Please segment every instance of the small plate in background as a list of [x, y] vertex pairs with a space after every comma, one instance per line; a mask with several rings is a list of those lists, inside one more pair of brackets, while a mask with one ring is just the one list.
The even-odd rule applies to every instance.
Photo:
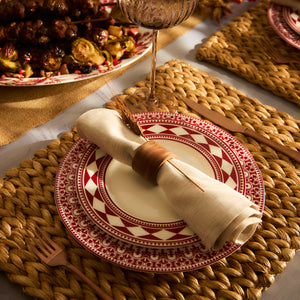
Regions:
[[288, 7], [284, 7], [283, 10], [283, 15], [286, 22], [296, 33], [300, 34], [300, 15], [298, 11], [294, 10], [293, 9]]
[[300, 49], [300, 35], [295, 32], [287, 23], [283, 15], [283, 11], [285, 7], [286, 6], [279, 5], [272, 3], [269, 8], [268, 11], [268, 17], [270, 24], [278, 35], [287, 42], [298, 49]]

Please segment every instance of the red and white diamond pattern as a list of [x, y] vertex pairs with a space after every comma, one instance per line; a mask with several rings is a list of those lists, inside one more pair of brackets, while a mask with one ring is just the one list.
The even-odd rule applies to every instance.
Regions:
[[292, 29], [294, 29], [299, 35], [300, 31], [300, 15], [295, 11], [293, 11], [290, 15], [289, 22], [290, 20], [289, 25], [291, 25]]
[[[183, 242], [182, 247], [141, 247], [117, 237], [105, 232], [101, 227], [88, 217], [86, 210], [76, 198], [81, 196], [78, 187], [92, 178], [91, 183], [96, 181], [91, 172], [86, 172], [87, 176], [85, 181], [79, 173], [84, 160], [84, 168], [96, 161], [96, 165], [101, 160], [91, 153], [90, 148], [93, 152], [96, 147], [86, 140], [80, 138], [70, 149], [63, 159], [57, 173], [55, 185], [55, 198], [59, 214], [64, 224], [75, 239], [95, 255], [123, 267], [139, 271], [169, 273], [187, 271], [201, 268], [216, 262], [237, 250], [241, 245], [226, 242], [223, 248], [218, 251], [203, 252], [202, 244], [198, 242], [191, 244]], [[238, 178], [237, 182], [244, 181], [245, 195], [258, 206], [261, 213], [264, 208], [264, 185], [262, 175], [251, 154], [231, 136], [220, 129], [209, 125], [205, 122], [191, 117], [165, 113], [156, 115], [148, 113], [139, 114], [137, 120], [140, 124], [144, 123], [148, 124], [165, 122], [165, 118], [170, 122], [187, 123], [194, 127], [204, 128], [209, 132], [215, 134], [216, 138], [230, 147], [230, 151], [224, 150], [233, 160]], [[235, 162], [234, 157], [238, 158], [239, 164]], [[225, 158], [222, 163], [231, 161]], [[242, 165], [242, 173], [238, 172]]]
[[[164, 246], [180, 246], [184, 241], [185, 245], [189, 239], [194, 242], [198, 239], [189, 228], [183, 223], [180, 225], [163, 228], [152, 226], [148, 224], [142, 225], [131, 220], [134, 218], [127, 218], [125, 214], [121, 216], [111, 206], [110, 201], [106, 201], [108, 196], [105, 186], [103, 175], [99, 174], [99, 169], [103, 169], [102, 163], [108, 159], [100, 149], [96, 148], [91, 154], [84, 167], [83, 178], [83, 190], [86, 198], [82, 203], [85, 209], [93, 220], [99, 223], [100, 227], [119, 238], [138, 244], [163, 247]], [[144, 134], [150, 138], [154, 138], [157, 136], [168, 136], [175, 139], [181, 138], [196, 144], [210, 153], [218, 166], [223, 182], [229, 185], [233, 188], [239, 188], [237, 171], [232, 162], [232, 158], [228, 156], [220, 145], [214, 140], [213, 135], [211, 137], [206, 134], [199, 134], [199, 127], [196, 131], [188, 127], [179, 126], [175, 124], [156, 124], [143, 126]]]
[[229, 185], [235, 189], [237, 186], [237, 176], [236, 171], [233, 167], [232, 161], [224, 151], [224, 149], [211, 138], [203, 134], [199, 134], [199, 131], [193, 131], [192, 129], [174, 125], [158, 125], [156, 124], [152, 126], [147, 126], [147, 129], [143, 131], [145, 135], [154, 135], [152, 134], [168, 135], [169, 134], [179, 136], [186, 139], [191, 140], [200, 146], [208, 151], [215, 159], [217, 161], [223, 176], [223, 182]]
[[[104, 158], [100, 157], [96, 154], [98, 150], [95, 150], [91, 157], [90, 162], [86, 167], [86, 170], [84, 174], [85, 180], [85, 194], [88, 201], [100, 219], [103, 227], [103, 222], [116, 231], [130, 239], [143, 239], [151, 241], [175, 241], [189, 238], [194, 235], [189, 228], [184, 225], [178, 226], [174, 228], [164, 229], [138, 225], [130, 221], [124, 216], [120, 216], [111, 208], [109, 203], [105, 201], [105, 197], [101, 196], [98, 188], [102, 186], [98, 183], [99, 177], [99, 166]], [[96, 158], [98, 156], [98, 160], [92, 160]]]

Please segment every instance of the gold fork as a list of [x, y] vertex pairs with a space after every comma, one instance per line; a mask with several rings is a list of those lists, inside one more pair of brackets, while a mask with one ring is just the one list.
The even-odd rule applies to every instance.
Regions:
[[267, 38], [256, 38], [256, 40], [258, 44], [262, 49], [265, 53], [267, 55], [275, 62], [279, 64], [285, 64], [300, 63], [300, 59], [290, 58], [286, 57], [279, 53], [278, 49], [274, 48], [274, 47], [271, 43]]
[[78, 269], [67, 260], [66, 253], [54, 242], [48, 237], [47, 237], [46, 233], [36, 226], [35, 225], [33, 230], [31, 227], [31, 233], [26, 229], [27, 233], [29, 237], [24, 237], [31, 250], [45, 263], [50, 266], [65, 266], [76, 274], [95, 291], [97, 295], [101, 297], [104, 300], [112, 300], [114, 299], [107, 294]]

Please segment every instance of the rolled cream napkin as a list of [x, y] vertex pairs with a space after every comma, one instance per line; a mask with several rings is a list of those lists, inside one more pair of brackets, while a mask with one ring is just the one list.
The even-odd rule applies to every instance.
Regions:
[[[249, 239], [254, 232], [258, 224], [261, 220], [261, 214], [256, 206], [244, 196], [226, 185], [208, 176], [199, 170], [175, 158], [171, 158], [172, 165], [169, 160], [161, 164], [156, 177], [157, 183], [164, 192], [169, 202], [169, 204], [194, 232], [198, 235], [206, 249], [219, 249], [227, 241], [231, 241], [242, 244]], [[136, 154], [148, 143], [142, 136], [138, 136], [125, 125], [117, 111], [101, 108], [91, 110], [80, 116], [76, 122], [78, 133], [80, 137], [85, 138], [97, 145], [104, 151], [115, 159], [123, 163], [131, 166], [136, 159]], [[192, 181], [182, 174], [177, 168], [183, 171]], [[147, 168], [147, 161], [145, 161], [145, 168]], [[142, 166], [144, 162], [137, 164]], [[168, 157], [168, 150], [165, 157]], [[199, 185], [204, 191], [200, 190]]]
[[272, 0], [273, 3], [285, 6], [291, 7], [293, 9], [299, 10], [300, 12], [300, 0]]

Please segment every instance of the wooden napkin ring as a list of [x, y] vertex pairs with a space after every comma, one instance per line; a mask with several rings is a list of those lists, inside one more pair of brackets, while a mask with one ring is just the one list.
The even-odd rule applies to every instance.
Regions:
[[177, 158], [176, 155], [171, 152], [154, 141], [150, 140], [138, 147], [132, 161], [132, 167], [135, 171], [148, 180], [154, 184], [157, 184], [156, 178], [159, 170], [164, 163], [168, 160], [172, 158]]

